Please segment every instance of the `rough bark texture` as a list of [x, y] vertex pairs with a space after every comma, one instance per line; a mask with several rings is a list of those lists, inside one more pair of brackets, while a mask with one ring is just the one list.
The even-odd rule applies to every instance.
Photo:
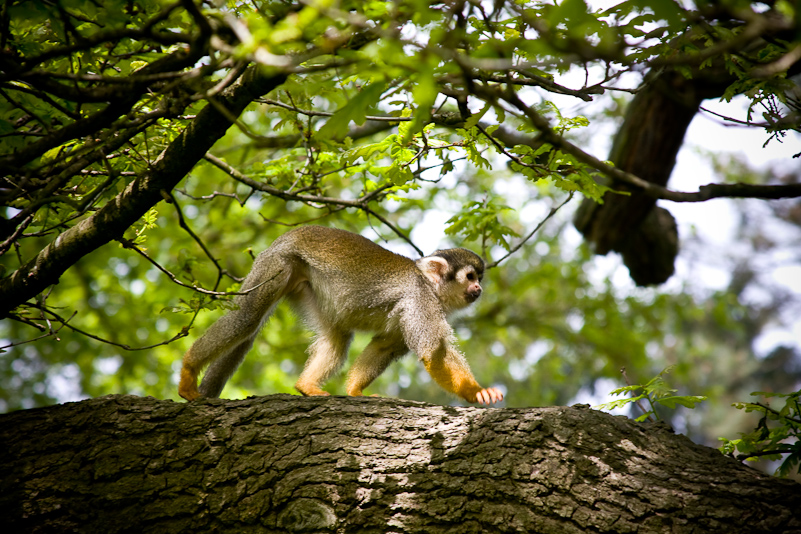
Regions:
[[657, 425], [643, 425], [582, 407], [514, 409], [453, 408], [392, 399], [320, 397], [277, 395], [236, 401], [206, 400], [190, 404], [129, 396], [113, 396], [0, 416], [0, 509], [6, 532], [170, 532], [481, 533], [485, 532], [570, 533], [607, 532], [658, 533], [801, 533], [801, 485], [767, 476]]

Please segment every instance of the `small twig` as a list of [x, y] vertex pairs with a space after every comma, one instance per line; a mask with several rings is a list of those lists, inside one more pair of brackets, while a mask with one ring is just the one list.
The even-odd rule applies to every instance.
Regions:
[[4, 255], [10, 248], [12, 244], [16, 242], [18, 238], [29, 225], [33, 222], [34, 217], [33, 215], [29, 215], [20, 222], [14, 232], [4, 241], [0, 245], [0, 256]]
[[761, 451], [757, 451], [745, 454], [739, 454], [735, 456], [736, 459], [741, 461], [749, 458], [766, 456], [770, 455], [781, 454], [786, 454], [795, 452], [795, 449], [787, 447], [789, 448], [780, 448], [772, 450]]
[[730, 122], [735, 124], [733, 125], [748, 127], [766, 127], [769, 125], [766, 123], [755, 123], [741, 120], [721, 114], [706, 108], [702, 106], [699, 106], [699, 109], [704, 112], [715, 116], [721, 119], [725, 122]]
[[[286, 104], [276, 100], [259, 98], [261, 99], [255, 99], [254, 102], [261, 103], [274, 106], [279, 107], [305, 115], [309, 116], [330, 117], [335, 114], [332, 112], [324, 112], [301, 109], [294, 105]], [[404, 122], [414, 120], [413, 117], [374, 116], [365, 116], [365, 120], [371, 121], [392, 122]]]
[[550, 172], [546, 167], [542, 165], [523, 162], [521, 158], [507, 151], [499, 141], [498, 141], [479, 124], [475, 125], [483, 135], [495, 146], [498, 151], [516, 163], [524, 167], [530, 168], [542, 176], [546, 175]]
[[187, 284], [181, 281], [172, 273], [157, 262], [130, 240], [119, 238], [118, 240], [124, 248], [131, 249], [138, 253], [153, 265], [159, 270], [169, 277], [171, 281], [181, 286], [203, 294], [215, 296], [224, 296], [245, 295], [251, 292], [265, 283], [265, 282], [243, 291], [237, 292], [222, 292], [209, 290], [193, 285]]
[[[55, 337], [57, 341], [60, 340], [57, 336], [60, 330], [64, 328], [67, 324], [63, 323], [58, 328], [54, 329], [51, 323], [48, 319], [44, 318], [42, 319], [49, 325], [46, 327], [38, 324], [27, 318], [11, 314], [7, 316], [10, 319], [15, 320], [44, 332], [42, 335], [26, 340], [10, 343], [0, 347], [0, 354], [9, 348], [35, 342], [50, 337]], [[72, 316], [67, 320], [71, 320], [77, 312], [74, 312]]]
[[399, 229], [385, 218], [367, 206], [361, 209], [365, 212], [375, 217], [380, 221], [387, 226], [397, 235], [411, 246], [421, 257], [425, 256], [424, 252], [418, 247], [414, 243], [414, 242]]
[[348, 200], [337, 198], [290, 193], [268, 185], [260, 183], [248, 177], [224, 161], [207, 152], [204, 158], [237, 180], [255, 189], [285, 200], [293, 200], [311, 204], [315, 203], [333, 205], [345, 208], [353, 208], [361, 210], [374, 216], [391, 229], [395, 233], [414, 248], [423, 257], [423, 252], [401, 231], [385, 218], [369, 207], [369, 203], [386, 190], [394, 186], [391, 184], [386, 184], [356, 200]]
[[767, 405], [763, 404], [759, 402], [751, 403], [751, 404], [759, 407], [767, 412], [769, 412], [782, 418], [797, 424], [801, 425], [801, 420], [796, 418], [791, 417], [786, 415], [783, 415], [778, 411], [774, 409]]
[[184, 190], [178, 189], [174, 190], [193, 200], [212, 200], [219, 196], [225, 197], [232, 198], [241, 206], [245, 206], [245, 200], [239, 198], [237, 194], [233, 193], [219, 192], [215, 191], [208, 195], [199, 196], [195, 196], [188, 193]]
[[494, 268], [517, 251], [539, 231], [546, 222], [554, 215], [573, 198], [575, 192], [570, 192], [567, 198], [562, 203], [557, 206], [552, 208], [543, 220], [539, 222], [537, 226], [523, 239], [515, 246], [510, 249], [507, 253], [499, 259], [487, 265], [486, 268], [489, 269]]
[[[132, 347], [126, 344], [119, 343], [105, 339], [87, 332], [71, 325], [69, 321], [73, 319], [77, 313], [75, 311], [69, 319], [65, 319], [46, 307], [38, 304], [27, 303], [27, 306], [38, 309], [50, 315], [62, 325], [58, 330], [51, 330], [48, 334], [37, 339], [54, 335], [65, 326], [74, 332], [103, 343], [118, 347], [130, 351], [148, 350], [159, 346], [168, 344], [176, 340], [187, 336], [188, 332], [189, 326], [185, 326], [178, 334], [168, 340], [151, 345], [142, 347]], [[29, 340], [1, 347], [0, 350], [12, 346], [30, 342], [36, 340]]]
[[292, 200], [306, 203], [310, 205], [317, 204], [326, 205], [333, 205], [360, 209], [364, 209], [365, 205], [387, 189], [393, 187], [393, 184], [387, 184], [371, 192], [356, 200], [349, 200], [338, 198], [288, 192], [257, 181], [245, 175], [224, 161], [208, 152], [204, 158], [238, 181], [254, 189], [285, 200]]
[[290, 223], [268, 218], [261, 214], [259, 214], [265, 222], [291, 228], [308, 224], [315, 222], [330, 216], [330, 215], [339, 211], [346, 208], [342, 207], [332, 207], [328, 212], [316, 217], [312, 217], [301, 221]]
[[218, 274], [217, 280], [214, 286], [216, 292], [223, 276], [226, 275], [236, 281], [241, 282], [243, 279], [233, 275], [226, 270], [222, 268], [218, 261], [211, 253], [197, 234], [190, 228], [186, 222], [179, 204], [173, 195], [167, 191], [161, 191], [166, 201], [174, 205], [179, 219], [179, 226], [185, 230], [201, 248], [207, 256], [217, 268]]

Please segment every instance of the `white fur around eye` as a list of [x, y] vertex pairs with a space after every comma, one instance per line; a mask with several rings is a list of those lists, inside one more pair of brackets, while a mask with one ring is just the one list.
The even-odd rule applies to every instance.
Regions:
[[456, 277], [457, 281], [463, 284], [467, 284], [473, 282], [467, 277], [471, 274], [475, 275], [474, 276], [474, 280], [477, 281], [477, 275], [475, 274], [475, 270], [472, 266], [468, 266], [458, 271]]

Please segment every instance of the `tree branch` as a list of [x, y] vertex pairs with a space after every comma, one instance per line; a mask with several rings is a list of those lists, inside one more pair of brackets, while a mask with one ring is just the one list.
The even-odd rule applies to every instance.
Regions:
[[[213, 106], [207, 104], [192, 122], [158, 157], [150, 172], [129, 184], [124, 191], [97, 212], [60, 235], [33, 258], [0, 283], [0, 317], [5, 317], [10, 311], [58, 281], [59, 277], [79, 259], [112, 240], [116, 239], [151, 208], [163, 199], [162, 191], [171, 191], [227, 130], [232, 123]], [[238, 116], [249, 103], [283, 83], [286, 76], [282, 73], [269, 72], [252, 66], [234, 85], [215, 97], [234, 115]]]
[[801, 527], [801, 485], [791, 480], [770, 477], [657, 424], [640, 424], [581, 406], [536, 408], [483, 409], [436, 405], [397, 399], [361, 397], [307, 397], [275, 395], [237, 400], [205, 399], [186, 404], [146, 397], [113, 395], [2, 415], [0, 425], [0, 509], [8, 532], [241, 532], [424, 532], [428, 534], [467, 532], [563, 534], [568, 533], [697, 533], [758, 534], [797, 533]]
[[388, 220], [369, 207], [369, 203], [374, 200], [380, 193], [393, 186], [392, 184], [385, 185], [356, 200], [349, 200], [338, 198], [304, 194], [285, 191], [263, 183], [258, 182], [247, 176], [216, 156], [209, 153], [204, 158], [238, 181], [254, 189], [285, 200], [292, 200], [307, 203], [324, 204], [359, 209], [377, 218], [411, 246], [423, 257], [424, 253], [404, 233]]
[[735, 198], [753, 198], [772, 199], [801, 197], [801, 184], [772, 185], [732, 184], [709, 184], [700, 187], [698, 192], [681, 192], [672, 190], [645, 180], [611, 165], [586, 152], [554, 131], [546, 119], [522, 101], [515, 92], [507, 92], [501, 97], [521, 111], [541, 133], [541, 139], [562, 151], [575, 157], [580, 161], [596, 169], [604, 175], [619, 181], [636, 187], [651, 197], [677, 202], [701, 202], [716, 198], [730, 197]]

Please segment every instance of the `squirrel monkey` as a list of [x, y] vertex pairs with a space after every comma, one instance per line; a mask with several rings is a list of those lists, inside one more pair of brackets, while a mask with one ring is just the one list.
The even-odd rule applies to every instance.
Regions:
[[[348, 395], [357, 396], [394, 361], [413, 350], [439, 385], [469, 402], [488, 404], [503, 400], [503, 394], [498, 388], [482, 388], [475, 380], [464, 357], [453, 345], [453, 331], [445, 319], [448, 313], [468, 306], [480, 297], [484, 263], [477, 254], [462, 248], [441, 250], [416, 261], [393, 253], [357, 234], [319, 226], [308, 226], [295, 229], [283, 235], [257, 257], [242, 287], [256, 289], [235, 299], [238, 307], [216, 321], [184, 356], [178, 394], [190, 401], [202, 396], [218, 397], [226, 383], [252, 346], [258, 332], [280, 299], [286, 297], [318, 335], [309, 348], [309, 357], [295, 387], [302, 395], [329, 395], [320, 388], [344, 363], [354, 330], [372, 331], [375, 335], [349, 371], [346, 389]], [[197, 376], [207, 364], [208, 368], [198, 391]]]

